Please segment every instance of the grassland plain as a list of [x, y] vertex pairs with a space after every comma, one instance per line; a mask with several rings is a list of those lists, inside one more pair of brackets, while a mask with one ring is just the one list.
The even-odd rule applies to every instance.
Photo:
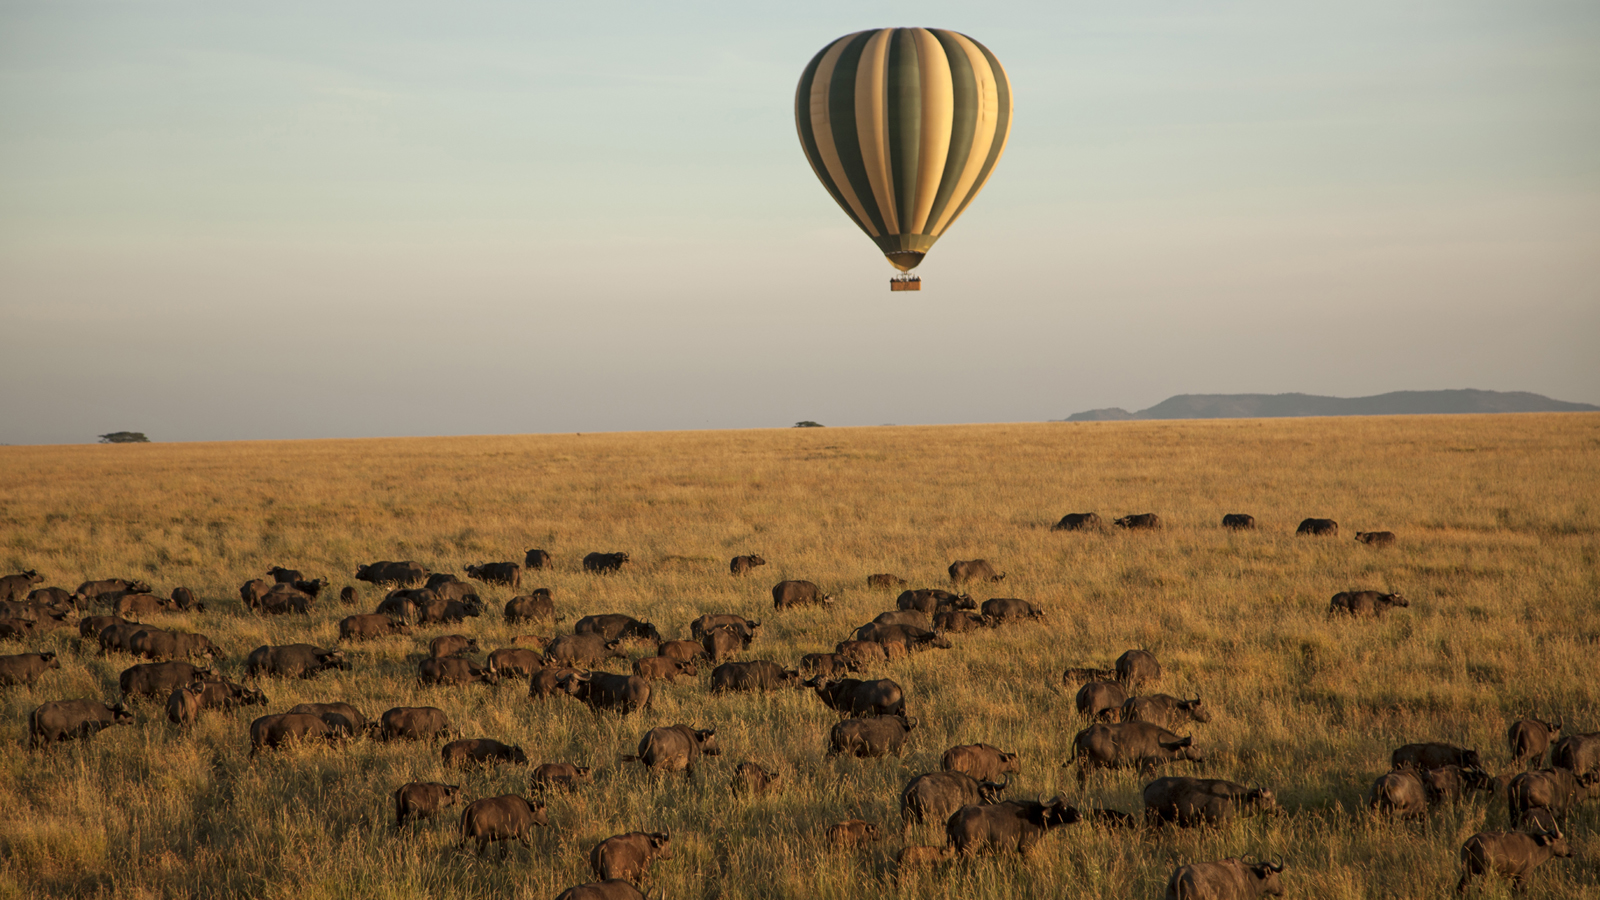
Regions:
[[[248, 759], [247, 722], [262, 709], [209, 715], [184, 735], [147, 703], [135, 724], [43, 753], [25, 749], [26, 714], [42, 701], [72, 697], [115, 698], [126, 656], [97, 657], [67, 628], [30, 643], [61, 652], [62, 670], [0, 696], [0, 896], [545, 898], [589, 878], [587, 848], [618, 831], [671, 829], [676, 856], [656, 865], [650, 887], [670, 897], [1156, 898], [1177, 864], [1246, 853], [1283, 859], [1289, 896], [1327, 898], [1429, 897], [1449, 893], [1459, 873], [1458, 847], [1474, 831], [1507, 827], [1504, 799], [1464, 802], [1409, 824], [1369, 818], [1361, 799], [1396, 745], [1435, 738], [1481, 749], [1490, 767], [1506, 767], [1505, 726], [1524, 714], [1561, 716], [1576, 731], [1600, 728], [1600, 414], [825, 429], [337, 441], [0, 448], [0, 571], [33, 567], [69, 590], [85, 578], [142, 577], [163, 593], [187, 584], [209, 604], [204, 613], [150, 620], [209, 634], [228, 654], [218, 671], [243, 681], [243, 656], [262, 643], [335, 643], [339, 618], [374, 608], [382, 593], [363, 585], [358, 608], [324, 599], [309, 617], [256, 618], [241, 607], [237, 585], [279, 563], [346, 585], [359, 562], [411, 558], [439, 572], [546, 548], [557, 564], [523, 583], [551, 587], [568, 625], [583, 612], [627, 611], [678, 637], [700, 612], [739, 612], [765, 623], [748, 657], [793, 661], [831, 646], [894, 602], [894, 592], [866, 590], [866, 574], [894, 571], [919, 586], [943, 586], [950, 560], [986, 557], [1008, 576], [974, 596], [1021, 596], [1047, 608], [1049, 622], [955, 637], [955, 647], [887, 664], [921, 721], [903, 758], [825, 760], [831, 714], [807, 691], [711, 698], [702, 683], [662, 686], [649, 712], [593, 715], [572, 701], [530, 701], [524, 684], [430, 689], [413, 678], [432, 630], [350, 647], [353, 669], [305, 681], [264, 679], [271, 713], [301, 701], [348, 700], [370, 716], [394, 705], [439, 705], [463, 733], [521, 744], [533, 758], [597, 765], [594, 786], [550, 801], [551, 828], [504, 860], [455, 852], [452, 817], [395, 833], [389, 792], [409, 779], [460, 782], [468, 798], [527, 790], [522, 767], [455, 774], [442, 768], [436, 742], [303, 747]], [[1272, 787], [1290, 814], [1200, 832], [1058, 830], [1027, 860], [1005, 855], [895, 876], [899, 790], [952, 744], [983, 740], [1023, 755], [1014, 797], [1055, 793], [1136, 812], [1143, 778], [1131, 772], [1096, 777], [1082, 793], [1065, 761], [1079, 722], [1060, 674], [1067, 665], [1105, 665], [1130, 646], [1152, 649], [1168, 670], [1159, 690], [1205, 698], [1215, 718], [1192, 732], [1209, 759], [1198, 773]], [[716, 727], [725, 750], [693, 778], [657, 777], [618, 761], [651, 726], [680, 722]], [[1529, 897], [1600, 897], [1600, 804], [1589, 802], [1568, 823], [1576, 858], [1549, 862], [1530, 880]], [[1346, 588], [1399, 589], [1413, 604], [1380, 622], [1328, 619], [1328, 597]], [[1168, 524], [1160, 533], [1051, 533], [1063, 513], [1094, 510], [1105, 516], [1155, 510]], [[773, 612], [768, 587], [782, 578], [812, 579], [838, 598], [831, 608]], [[893, 837], [866, 852], [828, 849], [822, 829], [849, 816], [880, 822]], [[734, 764], [749, 758], [781, 772], [787, 790], [761, 799], [732, 795], [726, 786]], [[489, 613], [458, 628], [491, 649], [530, 629], [507, 627], [498, 612], [512, 590], [488, 587]], [[583, 574], [578, 560], [593, 550], [628, 550], [635, 561], [614, 577]], [[1338, 519], [1338, 539], [1295, 538], [1293, 528], [1306, 515]], [[752, 551], [771, 562], [743, 579], [728, 575], [727, 558]], [[1395, 530], [1398, 546], [1375, 550], [1349, 539], [1354, 530]], [[1236, 534], [1218, 527], [1224, 512], [1254, 513], [1260, 530]], [[906, 843], [943, 843], [940, 829], [918, 827]]]

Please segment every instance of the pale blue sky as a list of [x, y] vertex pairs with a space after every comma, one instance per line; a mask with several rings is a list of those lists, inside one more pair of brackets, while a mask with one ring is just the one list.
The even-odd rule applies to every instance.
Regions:
[[[1600, 3], [1351, 2], [1347, 3], [751, 4], [325, 3], [0, 3], [0, 443], [77, 442], [120, 428], [170, 440], [783, 426], [804, 418], [835, 425], [1040, 420], [1100, 406], [1145, 407], [1178, 392], [1302, 392], [1352, 396], [1402, 389], [1478, 387], [1600, 403]], [[1006, 66], [1017, 95], [1012, 140], [988, 187], [922, 266], [922, 294], [889, 294], [889, 267], [815, 182], [795, 139], [791, 97], [802, 66], [831, 39], [886, 24], [953, 28], [983, 41]]]

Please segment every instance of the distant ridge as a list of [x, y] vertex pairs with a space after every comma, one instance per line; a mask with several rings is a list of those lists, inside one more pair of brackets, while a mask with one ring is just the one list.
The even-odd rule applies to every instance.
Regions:
[[1376, 415], [1400, 415], [1600, 411], [1600, 405], [1559, 401], [1530, 392], [1507, 392], [1462, 389], [1429, 391], [1400, 391], [1360, 398], [1342, 398], [1295, 393], [1277, 394], [1190, 394], [1174, 396], [1145, 410], [1130, 412], [1120, 408], [1097, 409], [1072, 414], [1064, 422], [1093, 421]]

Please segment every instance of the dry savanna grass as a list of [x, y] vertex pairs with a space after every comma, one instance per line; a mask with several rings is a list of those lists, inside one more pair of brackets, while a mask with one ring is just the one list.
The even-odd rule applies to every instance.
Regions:
[[[270, 706], [206, 715], [191, 734], [178, 733], [155, 704], [140, 705], [136, 724], [43, 752], [26, 749], [26, 715], [47, 699], [114, 698], [128, 655], [96, 656], [69, 627], [29, 643], [61, 653], [62, 669], [0, 696], [0, 896], [542, 898], [589, 879], [587, 849], [619, 831], [671, 829], [676, 855], [656, 865], [646, 887], [670, 897], [1157, 897], [1177, 864], [1243, 854], [1282, 858], [1290, 897], [1418, 897], [1448, 894], [1459, 874], [1458, 847], [1476, 830], [1508, 828], [1504, 797], [1446, 806], [1418, 822], [1381, 821], [1365, 813], [1362, 796], [1400, 743], [1437, 739], [1480, 749], [1491, 769], [1507, 766], [1506, 725], [1524, 714], [1564, 717], [1571, 730], [1599, 730], [1600, 415], [1569, 414], [1210, 422], [1055, 424], [254, 443], [0, 448], [0, 571], [35, 568], [68, 590], [87, 578], [142, 577], [162, 594], [186, 584], [208, 604], [207, 612], [150, 620], [208, 634], [227, 652], [219, 671], [243, 682], [243, 657], [260, 643], [336, 643], [339, 618], [374, 608], [383, 593], [363, 584], [358, 608], [324, 597], [309, 617], [257, 618], [241, 606], [237, 586], [279, 563], [346, 585], [360, 562], [411, 558], [438, 572], [549, 549], [555, 569], [527, 574], [523, 588], [550, 586], [566, 624], [589, 612], [630, 612], [679, 637], [701, 612], [739, 612], [765, 623], [748, 656], [793, 664], [894, 605], [895, 592], [865, 588], [868, 573], [895, 572], [918, 586], [944, 586], [951, 560], [986, 557], [1008, 574], [1002, 585], [974, 587], [974, 597], [1019, 596], [1046, 607], [1049, 621], [954, 637], [955, 647], [887, 664], [921, 722], [902, 758], [825, 759], [832, 714], [808, 691], [711, 697], [701, 681], [661, 687], [650, 711], [595, 715], [569, 699], [530, 700], [525, 686], [419, 687], [413, 674], [435, 629], [349, 647], [353, 668], [307, 680], [262, 679]], [[1215, 718], [1189, 731], [1209, 760], [1195, 773], [1271, 787], [1289, 814], [1196, 831], [1055, 830], [1030, 857], [1001, 856], [896, 874], [886, 858], [900, 848], [898, 793], [952, 744], [985, 741], [1023, 756], [1012, 797], [1067, 793], [1075, 802], [1138, 811], [1141, 774], [1100, 774], [1080, 793], [1074, 770], [1060, 768], [1080, 727], [1063, 668], [1107, 664], [1132, 646], [1153, 650], [1167, 670], [1159, 691], [1205, 698]], [[301, 746], [248, 759], [249, 719], [304, 701], [348, 700], [371, 717], [395, 705], [439, 705], [463, 733], [521, 744], [534, 759], [595, 765], [594, 785], [550, 801], [551, 826], [503, 859], [454, 851], [454, 815], [395, 832], [390, 792], [409, 779], [462, 783], [467, 799], [527, 790], [526, 769], [446, 772], [435, 742]], [[679, 722], [717, 728], [726, 755], [704, 762], [695, 778], [656, 777], [619, 760], [649, 727]], [[1529, 897], [1570, 898], [1600, 893], [1600, 803], [1586, 803], [1567, 825], [1576, 857], [1547, 863], [1529, 880]], [[1379, 622], [1328, 618], [1329, 596], [1350, 587], [1402, 591], [1412, 603]], [[1154, 510], [1168, 523], [1160, 533], [1050, 531], [1062, 514], [1094, 510], [1104, 517]], [[459, 627], [489, 650], [528, 630], [500, 620], [509, 588], [483, 587], [488, 613]], [[774, 612], [768, 588], [782, 578], [811, 579], [838, 598], [830, 608]], [[785, 791], [758, 799], [729, 793], [732, 766], [748, 758], [782, 773]], [[864, 850], [832, 849], [822, 837], [828, 825], [854, 816], [882, 824], [889, 838]], [[635, 560], [613, 577], [583, 573], [581, 556], [625, 549]], [[1307, 515], [1337, 519], [1339, 538], [1296, 538], [1293, 527]], [[1398, 545], [1373, 549], [1350, 539], [1355, 530], [1394, 530]], [[1260, 529], [1236, 534], [1218, 526], [1225, 512], [1253, 513]], [[771, 564], [735, 579], [727, 559], [752, 551]], [[906, 843], [943, 843], [942, 829], [919, 826]], [[1490, 882], [1483, 896], [1508, 896], [1506, 883]]]

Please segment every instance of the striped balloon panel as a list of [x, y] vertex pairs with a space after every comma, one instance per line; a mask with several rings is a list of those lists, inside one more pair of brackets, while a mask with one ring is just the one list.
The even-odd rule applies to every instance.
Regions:
[[1012, 94], [1004, 69], [988, 49], [965, 35], [940, 29], [888, 28], [846, 35], [824, 48], [806, 65], [796, 92], [796, 120], [802, 147], [818, 178], [840, 206], [899, 269], [912, 269], [979, 192], [1004, 150], [1011, 122]]

